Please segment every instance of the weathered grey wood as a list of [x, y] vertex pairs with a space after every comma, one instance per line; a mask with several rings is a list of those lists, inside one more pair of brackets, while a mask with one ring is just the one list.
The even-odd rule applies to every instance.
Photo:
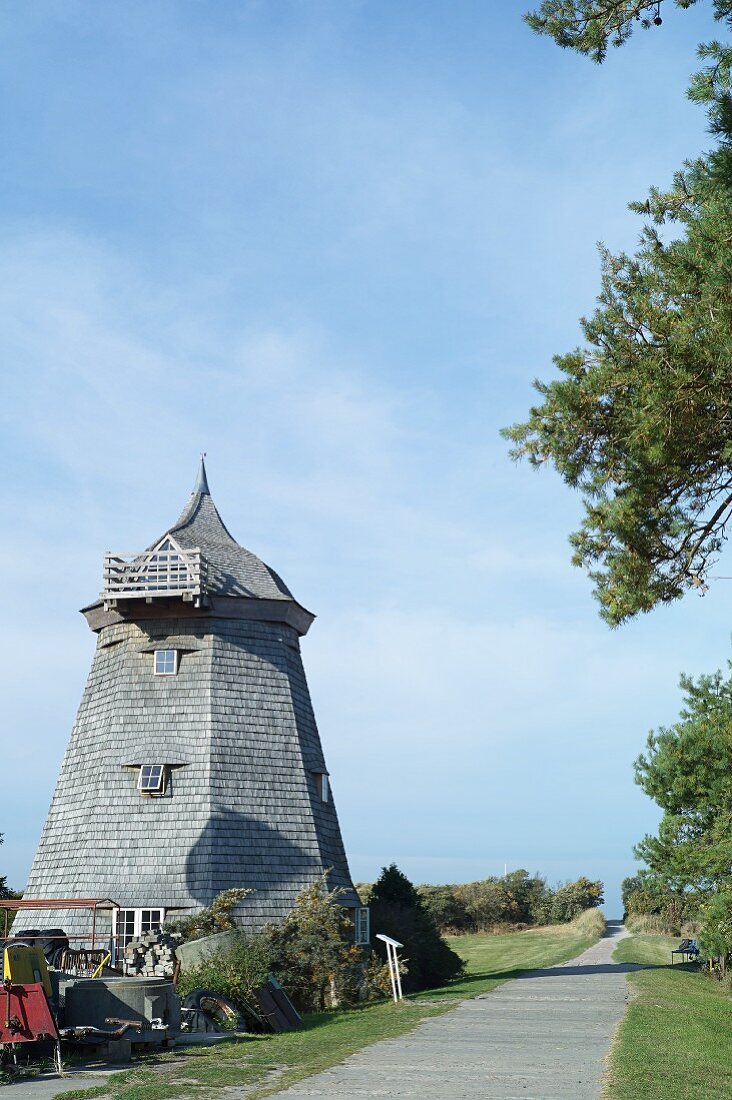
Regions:
[[166, 598], [178, 595], [184, 595], [190, 598], [204, 591], [206, 568], [199, 546], [183, 550], [168, 534], [159, 543], [169, 541], [174, 549], [160, 549], [158, 545], [146, 551], [125, 553], [106, 552], [104, 562], [104, 588], [102, 594], [103, 599], [137, 599]]
[[[194, 493], [178, 523], [168, 532], [185, 552], [206, 558], [212, 591], [202, 608], [176, 597], [146, 601], [117, 597], [114, 610], [98, 601], [84, 612], [100, 639], [24, 897], [112, 896], [123, 909], [147, 907], [189, 911], [209, 904], [220, 890], [241, 887], [253, 890], [238, 912], [249, 929], [286, 915], [301, 888], [332, 867], [331, 885], [344, 888], [343, 903], [357, 907], [332, 796], [326, 804], [319, 797], [316, 775], [327, 772], [301, 659], [299, 639], [313, 620], [266, 565], [231, 539], [207, 491]], [[137, 789], [138, 767], [144, 763], [167, 765], [165, 791], [142, 796]], [[154, 675], [154, 649], [176, 648], [179, 669], [175, 675]], [[33, 915], [39, 927], [57, 925], [84, 932], [72, 913]]]

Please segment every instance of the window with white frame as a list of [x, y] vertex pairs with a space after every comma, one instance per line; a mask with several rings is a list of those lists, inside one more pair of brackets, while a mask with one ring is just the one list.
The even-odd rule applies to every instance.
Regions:
[[171, 676], [176, 674], [178, 669], [178, 652], [174, 649], [156, 649], [154, 652], [154, 675]]
[[370, 944], [370, 911], [368, 907], [360, 907], [355, 910], [355, 944], [361, 946]]
[[162, 792], [164, 788], [165, 770], [165, 765], [159, 764], [145, 764], [140, 766], [138, 781], [137, 785], [139, 790], [144, 793], [149, 793]]
[[135, 910], [129, 909], [118, 909], [115, 913], [113, 925], [113, 930], [114, 940], [118, 953], [122, 952], [129, 942], [135, 938]]
[[163, 908], [131, 908], [129, 909], [118, 909], [113, 912], [113, 935], [117, 957], [121, 954], [129, 943], [147, 933], [162, 928], [165, 912]]

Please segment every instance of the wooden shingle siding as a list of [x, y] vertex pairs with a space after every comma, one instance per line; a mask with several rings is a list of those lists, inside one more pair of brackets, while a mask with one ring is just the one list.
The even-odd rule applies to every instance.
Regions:
[[[315, 774], [327, 771], [300, 654], [299, 636], [312, 622], [274, 572], [234, 542], [222, 524], [207, 491], [196, 493], [173, 531], [183, 546], [187, 535], [200, 549], [230, 600], [219, 614], [215, 601], [203, 610], [172, 601], [152, 607], [136, 599], [102, 620], [94, 604], [86, 616], [99, 635], [97, 649], [28, 882], [25, 897], [110, 897], [124, 908], [155, 907], [188, 912], [209, 904], [220, 890], [242, 887], [255, 891], [241, 905], [238, 916], [252, 930], [286, 915], [300, 889], [331, 867], [331, 886], [344, 887], [344, 905], [359, 905], [352, 887], [332, 793], [327, 803], [321, 800]], [[70, 933], [87, 931], [88, 916], [82, 912], [33, 913], [38, 926], [64, 926]], [[164, 791], [142, 795], [137, 786], [140, 764], [166, 764]], [[179, 653], [176, 675], [154, 675], [154, 648], [173, 648]], [[269, 613], [272, 606], [284, 609], [279, 621]], [[262, 621], [260, 600], [269, 610]], [[294, 621], [288, 608], [300, 608]]]

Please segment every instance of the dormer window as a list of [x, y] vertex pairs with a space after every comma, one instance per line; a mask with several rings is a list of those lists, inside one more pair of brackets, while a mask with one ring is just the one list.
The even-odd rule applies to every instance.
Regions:
[[314, 773], [318, 794], [322, 802], [328, 802], [330, 797], [329, 784], [329, 778], [327, 773]]
[[164, 774], [165, 766], [160, 764], [154, 765], [141, 765], [138, 781], [138, 790], [143, 793], [158, 793], [162, 792], [164, 784]]
[[154, 671], [156, 675], [164, 675], [168, 676], [176, 674], [178, 669], [178, 652], [174, 649], [156, 649], [154, 652]]

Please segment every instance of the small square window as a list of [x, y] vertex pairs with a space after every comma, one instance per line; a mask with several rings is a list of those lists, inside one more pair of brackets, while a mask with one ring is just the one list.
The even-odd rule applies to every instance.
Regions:
[[142, 792], [157, 792], [162, 791], [163, 787], [164, 773], [164, 765], [141, 765], [138, 783], [138, 789]]
[[160, 649], [154, 651], [154, 671], [156, 675], [174, 675], [177, 673], [178, 659], [178, 652], [174, 649]]

